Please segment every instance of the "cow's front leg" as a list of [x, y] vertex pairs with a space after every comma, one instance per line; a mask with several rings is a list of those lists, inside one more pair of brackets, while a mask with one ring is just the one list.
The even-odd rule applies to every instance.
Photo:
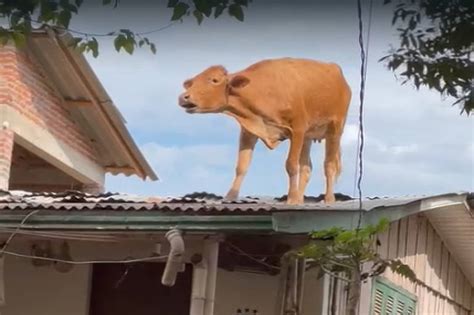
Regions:
[[293, 131], [291, 139], [290, 147], [288, 157], [286, 163], [286, 169], [288, 174], [289, 180], [288, 200], [287, 201], [288, 204], [300, 204], [304, 202], [303, 197], [299, 193], [298, 184], [299, 167], [299, 163], [300, 157], [304, 142], [304, 132]]
[[237, 198], [239, 194], [241, 185], [249, 166], [251, 161], [254, 148], [258, 138], [254, 135], [250, 133], [243, 128], [241, 128], [237, 165], [235, 171], [235, 177], [233, 181], [232, 185], [229, 191], [226, 196], [226, 199], [233, 200]]

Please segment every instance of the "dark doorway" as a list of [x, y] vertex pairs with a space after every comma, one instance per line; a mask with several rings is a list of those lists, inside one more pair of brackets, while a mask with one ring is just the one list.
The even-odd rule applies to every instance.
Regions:
[[185, 272], [179, 273], [177, 278], [176, 283], [173, 287], [166, 287], [161, 284], [161, 278], [165, 265], [162, 263], [138, 263], [134, 264], [97, 264], [93, 266], [92, 285], [90, 305], [90, 315], [189, 315], [192, 280], [192, 266], [187, 264]]

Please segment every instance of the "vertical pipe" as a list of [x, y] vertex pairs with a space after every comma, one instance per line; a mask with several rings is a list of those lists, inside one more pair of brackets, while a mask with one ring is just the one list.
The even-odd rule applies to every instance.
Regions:
[[204, 249], [204, 256], [207, 262], [207, 274], [206, 297], [204, 308], [204, 315], [214, 315], [215, 294], [217, 274], [218, 259], [218, 255], [219, 245], [218, 240], [215, 239], [205, 240]]
[[303, 309], [302, 311], [303, 305], [304, 285], [305, 276], [306, 268], [306, 262], [305, 258], [298, 258], [297, 261], [298, 270], [297, 287], [297, 297], [298, 295], [297, 306], [298, 314], [303, 314]]
[[329, 313], [330, 305], [330, 301], [331, 283], [330, 278], [328, 274], [324, 273], [323, 277], [321, 278], [323, 289], [322, 299], [321, 310], [321, 315], [330, 315]]
[[206, 289], [207, 285], [208, 269], [207, 262], [204, 258], [200, 263], [194, 265], [193, 273], [192, 288], [192, 295], [191, 300], [190, 315], [204, 315], [206, 298]]

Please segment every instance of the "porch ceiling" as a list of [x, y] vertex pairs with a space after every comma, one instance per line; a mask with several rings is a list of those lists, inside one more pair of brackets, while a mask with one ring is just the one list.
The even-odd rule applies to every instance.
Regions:
[[441, 208], [431, 211], [426, 214], [433, 226], [447, 246], [455, 259], [473, 286], [474, 286], [474, 209], [470, 209], [462, 205], [448, 208]]

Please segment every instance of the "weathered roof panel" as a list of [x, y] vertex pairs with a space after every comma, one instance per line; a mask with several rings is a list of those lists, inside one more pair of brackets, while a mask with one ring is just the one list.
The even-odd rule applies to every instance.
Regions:
[[[94, 195], [76, 191], [69, 191], [58, 193], [32, 193], [21, 191], [2, 191], [0, 195], [0, 210], [15, 210], [34, 209], [80, 211], [97, 210], [136, 211], [169, 211], [195, 213], [231, 213], [240, 212], [253, 213], [291, 211], [359, 211], [359, 201], [342, 194], [337, 195], [338, 201], [332, 204], [326, 204], [322, 202], [323, 196], [313, 197], [309, 196], [305, 198], [306, 202], [302, 205], [288, 205], [284, 202], [285, 197], [278, 198], [264, 197], [246, 197], [233, 201], [229, 201], [220, 196], [207, 193], [195, 193], [179, 197], [145, 197], [115, 193], [107, 193]], [[376, 209], [391, 208], [406, 205], [424, 200], [433, 196], [409, 196], [393, 198], [370, 198], [362, 201], [362, 211], [370, 211]], [[441, 196], [455, 196], [459, 194], [446, 194]]]

